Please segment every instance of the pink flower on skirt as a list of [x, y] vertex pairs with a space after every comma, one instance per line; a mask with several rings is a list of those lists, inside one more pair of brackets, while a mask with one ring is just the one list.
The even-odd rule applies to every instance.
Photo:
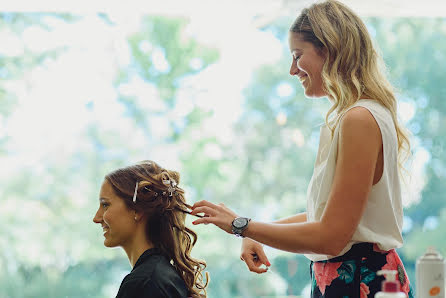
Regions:
[[331, 263], [327, 262], [315, 262], [314, 261], [313, 266], [316, 282], [322, 294], [324, 295], [326, 287], [330, 285], [332, 281], [338, 277], [339, 277], [339, 272], [338, 274], [337, 269], [341, 266], [342, 262], [335, 262]]
[[401, 291], [405, 292], [407, 295], [410, 290], [409, 281], [409, 280], [405, 270], [402, 262], [396, 251], [394, 249], [390, 250], [386, 257], [386, 263], [382, 268], [382, 270], [396, 270], [397, 274], [396, 279], [400, 281], [401, 289]]
[[367, 298], [369, 293], [370, 293], [369, 287], [366, 284], [362, 283], [360, 285], [360, 298]]

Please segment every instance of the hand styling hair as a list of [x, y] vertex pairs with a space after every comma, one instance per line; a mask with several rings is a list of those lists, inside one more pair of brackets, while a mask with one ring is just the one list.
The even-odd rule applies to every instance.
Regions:
[[[192, 207], [185, 202], [184, 190], [177, 186], [181, 180], [178, 172], [166, 170], [152, 161], [143, 161], [134, 165], [116, 170], [104, 177], [112, 186], [117, 195], [121, 197], [129, 209], [141, 212], [148, 218], [146, 226], [146, 234], [149, 240], [166, 255], [185, 282], [191, 297], [206, 297], [206, 289], [209, 279], [208, 273], [206, 272], [206, 283], [204, 283], [202, 271], [207, 267], [205, 262], [191, 257], [191, 251], [197, 240], [197, 236], [194, 231], [185, 226], [186, 211]], [[169, 185], [166, 181], [175, 184], [174, 190], [169, 196]], [[133, 201], [133, 194], [137, 192], [137, 199]], [[135, 192], [135, 183], [138, 187]]]

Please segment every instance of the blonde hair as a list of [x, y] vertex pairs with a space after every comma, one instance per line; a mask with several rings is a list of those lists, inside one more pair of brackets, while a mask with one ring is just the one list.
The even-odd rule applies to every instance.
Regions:
[[[398, 160], [400, 169], [404, 168], [403, 164], [410, 154], [409, 132], [399, 123], [397, 113], [397, 101], [394, 93], [394, 89], [385, 76], [385, 66], [381, 56], [377, 53], [364, 23], [353, 11], [343, 4], [334, 0], [329, 0], [314, 4], [304, 10], [291, 26], [290, 31], [294, 33], [299, 33], [304, 41], [312, 43], [320, 54], [323, 50], [326, 56], [322, 72], [323, 88], [326, 93], [333, 103], [326, 116], [325, 121], [333, 134], [342, 114], [357, 101], [361, 98], [370, 98], [378, 101], [391, 112], [397, 134], [398, 146]], [[337, 112], [334, 117], [330, 117], [333, 112]]]
[[[202, 271], [207, 267], [205, 262], [191, 257], [191, 251], [197, 240], [197, 234], [185, 225], [186, 211], [192, 207], [186, 203], [183, 189], [178, 186], [181, 175], [177, 172], [164, 169], [152, 161], [143, 161], [136, 164], [118, 169], [105, 176], [105, 178], [111, 185], [116, 194], [121, 198], [129, 209], [138, 211], [147, 216], [146, 231], [147, 238], [169, 258], [172, 264], [184, 281], [188, 289], [189, 297], [206, 297], [206, 290], [209, 280], [208, 272], [206, 272], [206, 283], [204, 283]], [[176, 185], [172, 196], [168, 196], [169, 186], [164, 184], [166, 180], [175, 181]], [[133, 201], [136, 182], [138, 182], [137, 191], [137, 199]]]

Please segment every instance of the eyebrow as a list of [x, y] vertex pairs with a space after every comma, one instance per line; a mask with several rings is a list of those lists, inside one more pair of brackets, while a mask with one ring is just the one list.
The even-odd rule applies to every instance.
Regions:
[[99, 200], [101, 202], [105, 202], [109, 200], [106, 198], [100, 197]]

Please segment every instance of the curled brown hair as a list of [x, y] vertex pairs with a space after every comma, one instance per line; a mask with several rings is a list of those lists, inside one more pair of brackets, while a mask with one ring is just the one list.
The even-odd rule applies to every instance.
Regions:
[[[180, 174], [175, 171], [166, 170], [153, 161], [143, 161], [136, 164], [118, 169], [105, 176], [105, 178], [111, 185], [116, 194], [123, 199], [128, 208], [142, 213], [147, 216], [146, 233], [148, 239], [168, 257], [176, 270], [184, 280], [191, 297], [206, 297], [206, 289], [209, 279], [206, 271], [206, 283], [204, 283], [202, 271], [207, 267], [205, 262], [191, 257], [191, 251], [197, 240], [197, 236], [194, 231], [185, 226], [186, 211], [192, 207], [186, 203], [183, 189], [178, 186], [180, 179]], [[177, 184], [171, 197], [168, 193], [169, 186], [164, 184], [163, 181], [173, 181]], [[135, 186], [138, 181], [137, 200], [133, 201]]]

